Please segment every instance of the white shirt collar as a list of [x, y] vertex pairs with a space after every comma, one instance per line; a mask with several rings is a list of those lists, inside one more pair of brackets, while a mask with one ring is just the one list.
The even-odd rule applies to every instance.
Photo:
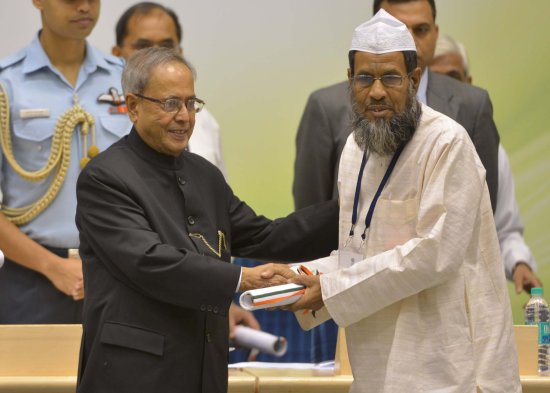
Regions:
[[428, 75], [428, 70], [427, 66], [422, 74], [417, 92], [417, 97], [422, 103], [427, 104], [427, 95]]

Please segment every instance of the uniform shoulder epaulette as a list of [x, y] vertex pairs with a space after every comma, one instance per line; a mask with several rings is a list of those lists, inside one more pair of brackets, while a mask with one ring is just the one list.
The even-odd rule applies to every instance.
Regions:
[[111, 64], [118, 65], [122, 67], [124, 66], [125, 62], [123, 58], [108, 54], [104, 54], [105, 58], [106, 61]]
[[26, 51], [23, 49], [3, 59], [0, 59], [0, 71], [13, 65], [21, 61], [26, 55]]

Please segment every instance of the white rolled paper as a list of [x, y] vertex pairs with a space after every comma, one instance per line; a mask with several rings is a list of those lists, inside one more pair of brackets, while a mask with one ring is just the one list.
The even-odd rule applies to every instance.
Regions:
[[235, 335], [234, 344], [240, 347], [260, 350], [258, 351], [280, 357], [284, 355], [287, 350], [287, 342], [286, 338], [250, 328], [242, 325], [237, 325], [235, 331]]
[[0, 269], [3, 265], [4, 261], [4, 255], [0, 249]]
[[284, 284], [265, 288], [250, 290], [242, 293], [239, 300], [241, 307], [247, 310], [254, 310], [287, 305], [294, 303], [302, 296], [305, 291], [305, 287], [303, 285], [295, 284]]

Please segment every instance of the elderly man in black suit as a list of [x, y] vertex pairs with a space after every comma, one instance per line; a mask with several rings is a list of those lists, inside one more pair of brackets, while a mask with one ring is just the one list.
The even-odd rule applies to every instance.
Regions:
[[186, 150], [195, 122], [195, 115], [205, 104], [195, 95], [193, 76], [190, 66], [179, 54], [168, 48], [150, 48], [136, 52], [127, 63], [122, 80], [129, 115], [134, 126], [129, 135], [92, 160], [81, 174], [77, 186], [77, 225], [80, 232], [80, 245], [87, 296], [84, 306], [82, 347], [78, 377], [78, 392], [161, 392], [226, 393], [228, 380], [228, 310], [235, 291], [286, 282], [286, 277], [294, 275], [287, 266], [270, 264], [246, 269], [230, 263], [231, 255], [285, 261], [302, 260], [327, 255], [336, 246], [338, 214], [337, 204], [333, 201], [292, 214], [283, 219], [273, 221], [258, 215], [234, 195], [219, 169], [205, 159]]

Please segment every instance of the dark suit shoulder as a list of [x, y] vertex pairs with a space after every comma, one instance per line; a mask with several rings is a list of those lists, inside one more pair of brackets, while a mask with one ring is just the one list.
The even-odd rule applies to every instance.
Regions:
[[217, 167], [205, 158], [195, 153], [189, 151], [185, 151], [181, 154], [183, 154], [185, 158], [190, 164], [203, 168], [207, 170], [217, 169]]
[[352, 111], [350, 96], [348, 86], [348, 82], [344, 81], [333, 85], [316, 90], [310, 96], [306, 108], [306, 112], [313, 109], [317, 113], [323, 113], [326, 120], [332, 129], [334, 135], [342, 134], [347, 138], [352, 129], [350, 128]]
[[452, 92], [453, 97], [459, 97], [463, 99], [463, 105], [479, 106], [480, 102], [488, 100], [489, 96], [487, 91], [481, 88], [455, 79], [447, 76], [431, 72], [429, 75], [429, 89], [434, 94], [440, 96], [447, 96]]
[[189, 167], [190, 171], [198, 171], [202, 175], [207, 173], [219, 179], [216, 180], [222, 180], [225, 184], [225, 179], [223, 174], [218, 167], [209, 161], [205, 158], [195, 153], [184, 151], [183, 154], [186, 161], [185, 165]]
[[315, 100], [323, 102], [329, 102], [336, 103], [340, 104], [349, 102], [348, 84], [347, 80], [339, 83], [324, 87], [319, 89], [312, 92], [310, 96], [310, 100]]
[[130, 155], [130, 150], [126, 143], [126, 139], [129, 136], [125, 136], [120, 139], [114, 143], [91, 160], [83, 171], [83, 173], [86, 169], [91, 168], [109, 167], [116, 168], [124, 164], [128, 159], [126, 156]]
[[128, 161], [127, 155], [129, 154], [129, 150], [126, 145], [126, 141], [127, 135], [114, 143], [91, 160], [81, 172], [84, 173], [94, 170], [105, 168], [113, 169], [115, 170]]
[[[462, 125], [468, 132], [476, 145], [482, 141], [476, 140], [475, 134], [482, 134], [485, 142], [497, 135], [495, 149], [498, 144], [498, 133], [492, 117], [492, 104], [490, 100], [489, 95], [484, 89], [462, 82], [456, 80], [445, 75], [430, 72], [428, 77], [427, 102], [430, 107], [450, 117]], [[481, 155], [481, 151], [477, 152]]]

